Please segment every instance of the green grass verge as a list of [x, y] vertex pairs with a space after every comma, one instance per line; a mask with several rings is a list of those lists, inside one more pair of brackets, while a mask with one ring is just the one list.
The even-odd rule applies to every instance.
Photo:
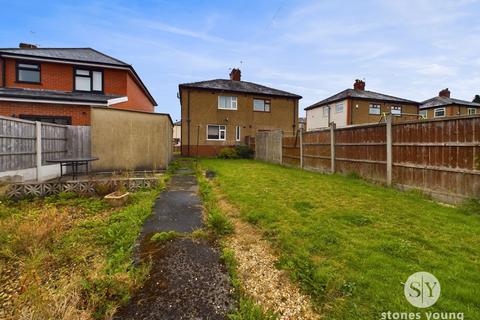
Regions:
[[480, 215], [474, 214], [478, 207], [478, 202], [473, 201], [463, 208], [454, 208], [441, 205], [427, 199], [417, 192], [403, 192], [338, 175], [324, 175], [255, 161], [203, 159], [202, 166], [217, 173], [217, 183], [232, 204], [239, 208], [242, 219], [261, 227], [267, 237], [281, 252], [279, 267], [288, 271], [293, 279], [298, 282], [303, 290], [311, 295], [316, 306], [326, 319], [377, 319], [383, 311], [401, 312], [415, 312], [420, 311], [409, 304], [404, 297], [403, 284], [411, 273], [419, 271], [431, 272], [440, 280], [442, 291], [439, 301], [427, 311], [464, 312], [466, 320], [480, 318], [478, 303], [480, 273]]

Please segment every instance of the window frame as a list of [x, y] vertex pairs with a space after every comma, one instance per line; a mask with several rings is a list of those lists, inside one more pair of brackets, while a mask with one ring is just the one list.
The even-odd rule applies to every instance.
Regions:
[[322, 108], [322, 117], [324, 118], [328, 118], [329, 116], [330, 111], [330, 107], [329, 106], [325, 106], [323, 107]]
[[[16, 83], [35, 84], [42, 84], [42, 82], [41, 63], [20, 60], [16, 60], [15, 67], [16, 78], [15, 81]], [[38, 82], [32, 81], [23, 81], [19, 79], [20, 70], [33, 71], [38, 71], [39, 73], [39, 80]], [[25, 68], [18, 66], [21, 64], [36, 65], [38, 68], [38, 70], [30, 69], [29, 68]]]
[[[369, 106], [369, 110], [368, 114], [371, 115], [381, 115], [381, 104], [377, 103], [370, 103]], [[373, 109], [378, 110], [378, 113], [372, 113], [371, 110]]]
[[[217, 108], [220, 110], [227, 110], [234, 111], [238, 110], [238, 98], [237, 96], [225, 95], [219, 95], [217, 99]], [[230, 106], [234, 105], [233, 104], [233, 98], [235, 98], [235, 108], [225, 108], [221, 107], [220, 101], [221, 97], [227, 97], [231, 98], [230, 102]]]
[[[206, 140], [209, 141], [226, 141], [227, 137], [227, 130], [226, 125], [211, 124], [207, 124], [206, 129]], [[219, 128], [218, 137], [220, 138], [216, 139], [210, 139], [209, 137], [208, 130], [210, 126]], [[222, 140], [221, 135], [221, 131], [225, 132], [224, 133], [224, 137]], [[224, 129], [220, 129], [220, 127], [224, 127]]]
[[[444, 107], [440, 107], [442, 108], [435, 108], [434, 111], [434, 118], [441, 118], [446, 117], [446, 108]], [[441, 116], [437, 116], [437, 110], [441, 110], [443, 111], [443, 115]]]
[[240, 126], [236, 126], [235, 131], [235, 137], [237, 142], [241, 141], [241, 128]]
[[[467, 108], [467, 115], [476, 115], [477, 113], [477, 108]], [[470, 113], [471, 110], [473, 110], [473, 113]]]
[[[419, 110], [419, 115], [421, 118], [422, 119], [427, 119], [428, 117], [428, 109], [423, 109], [425, 110]], [[422, 116], [421, 112], [422, 114], [424, 111], [425, 115], [426, 116]]]
[[58, 124], [54, 122], [42, 121], [39, 119], [57, 119], [66, 120], [67, 124], [60, 124], [63, 125], [71, 125], [72, 123], [72, 117], [70, 116], [58, 116], [52, 115], [54, 116], [48, 115], [36, 115], [24, 114], [20, 114], [19, 117], [21, 119], [31, 121], [38, 121], [43, 123], [47, 123]]
[[[343, 102], [339, 102], [335, 104], [335, 114], [339, 114], [344, 112], [344, 104]], [[341, 111], [338, 111], [338, 107], [341, 106]]]
[[[397, 117], [401, 117], [402, 115], [402, 106], [391, 105], [390, 108], [390, 114], [391, 114]], [[395, 113], [391, 112], [394, 110], [399, 110], [399, 113]]]
[[[73, 69], [73, 90], [71, 91], [78, 92], [83, 92], [100, 93], [104, 94], [104, 69], [98, 68], [94, 68], [79, 66], [74, 66]], [[90, 78], [90, 90], [78, 90], [76, 86], [76, 77]], [[93, 72], [100, 72], [101, 74], [101, 90], [93, 90]], [[77, 75], [77, 70], [88, 71], [90, 75]]]
[[[271, 99], [259, 98], [253, 98], [252, 103], [252, 107], [254, 112], [259, 112], [270, 113], [271, 111]], [[264, 110], [255, 110], [255, 101], [263, 101], [263, 108]], [[265, 106], [268, 105], [268, 111], [265, 110], [266, 109]]]

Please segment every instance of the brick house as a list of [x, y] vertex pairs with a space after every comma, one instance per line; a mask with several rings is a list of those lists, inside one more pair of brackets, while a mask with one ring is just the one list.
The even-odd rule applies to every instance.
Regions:
[[233, 69], [230, 74], [230, 80], [220, 79], [183, 84], [179, 84], [179, 93], [181, 108], [181, 151], [183, 156], [214, 156], [223, 148], [244, 143], [247, 136], [255, 136], [257, 131], [282, 130], [286, 136], [295, 134], [298, 123], [298, 103], [302, 96], [241, 80], [241, 70]]
[[409, 119], [417, 119], [419, 103], [411, 100], [396, 97], [380, 93], [365, 90], [365, 82], [357, 79], [354, 84], [352, 89], [347, 89], [336, 94], [330, 97], [305, 108], [306, 114], [307, 130], [313, 130], [321, 128], [328, 127], [330, 122], [334, 122], [338, 126], [342, 126], [372, 123], [378, 123], [387, 114], [391, 114], [395, 116], [393, 121], [403, 121]]
[[447, 88], [440, 91], [438, 96], [427, 100], [421, 103], [419, 113], [422, 118], [428, 119], [445, 117], [454, 116], [467, 115], [480, 114], [480, 103], [472, 102], [456, 99], [450, 97], [451, 93], [448, 88]]
[[116, 59], [90, 48], [38, 48], [34, 45], [20, 44], [19, 48], [8, 48], [0, 49], [0, 115], [61, 124], [84, 125], [90, 125], [90, 107], [96, 106], [149, 112], [153, 112], [156, 102], [131, 65]]

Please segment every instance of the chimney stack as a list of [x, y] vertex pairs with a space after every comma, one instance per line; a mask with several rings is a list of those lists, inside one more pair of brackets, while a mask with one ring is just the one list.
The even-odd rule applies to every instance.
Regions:
[[480, 103], [480, 95], [475, 95], [475, 96], [472, 102], [476, 103]]
[[450, 92], [448, 88], [446, 88], [442, 90], [439, 93], [439, 97], [443, 97], [450, 98]]
[[26, 49], [32, 49], [39, 48], [36, 45], [27, 43], [20, 43], [19, 46], [19, 48]]
[[357, 79], [356, 79], [354, 84], [353, 87], [355, 90], [359, 90], [364, 91], [365, 89], [365, 82], [361, 80]]
[[239, 81], [241, 80], [241, 73], [240, 69], [236, 68], [233, 68], [230, 73], [230, 80]]

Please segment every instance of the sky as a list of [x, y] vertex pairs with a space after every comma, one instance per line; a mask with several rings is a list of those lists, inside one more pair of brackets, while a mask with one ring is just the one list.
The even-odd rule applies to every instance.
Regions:
[[180, 119], [180, 104], [177, 98], [178, 84], [182, 83], [222, 78], [227, 79], [231, 68], [238, 67], [242, 70], [242, 80], [254, 82], [301, 95], [300, 108], [303, 115], [303, 108], [352, 86], [355, 79], [366, 80], [366, 89], [418, 101], [422, 101], [437, 95], [441, 89], [449, 87], [452, 97], [471, 101], [475, 94], [480, 94], [480, 0], [431, 0], [283, 1], [258, 0], [254, 1], [179, 1], [40, 1], [26, 0], [17, 2], [0, 0], [3, 13], [0, 22], [0, 47], [17, 47], [19, 42], [28, 42], [44, 47], [91, 47], [133, 65], [157, 102], [156, 112], [170, 113], [174, 121]]

